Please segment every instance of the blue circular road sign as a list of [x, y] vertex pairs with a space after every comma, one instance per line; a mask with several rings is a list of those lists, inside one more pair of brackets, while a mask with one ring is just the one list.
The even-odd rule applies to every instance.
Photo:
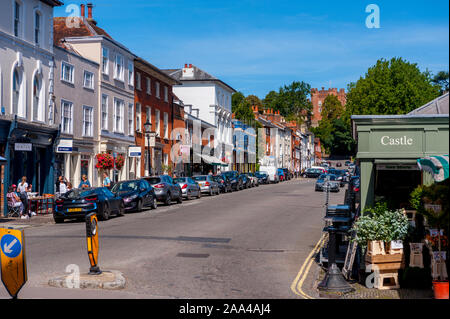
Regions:
[[0, 242], [1, 248], [3, 252], [6, 256], [10, 258], [14, 258], [18, 256], [22, 250], [22, 246], [18, 238], [12, 235], [8, 234], [7, 234], [2, 237]]

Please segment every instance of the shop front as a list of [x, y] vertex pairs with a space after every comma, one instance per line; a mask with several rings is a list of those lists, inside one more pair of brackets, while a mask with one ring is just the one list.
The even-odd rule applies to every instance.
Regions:
[[412, 191], [419, 185], [423, 184], [430, 185], [433, 181], [433, 176], [426, 171], [420, 169], [417, 163], [419, 159], [429, 156], [449, 154], [449, 119], [448, 114], [432, 114], [428, 115], [395, 115], [389, 116], [373, 115], [369, 116], [361, 115], [352, 115], [353, 134], [358, 143], [357, 158], [360, 167], [361, 183], [361, 209], [373, 206], [375, 202], [386, 201], [391, 208], [407, 208], [409, 204], [409, 198]]

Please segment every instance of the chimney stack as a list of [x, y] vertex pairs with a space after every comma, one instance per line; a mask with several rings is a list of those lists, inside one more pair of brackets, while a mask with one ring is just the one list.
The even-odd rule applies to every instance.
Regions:
[[80, 5], [81, 11], [81, 15], [79, 15], [83, 18], [85, 18], [85, 5], [83, 4]]
[[189, 68], [192, 68], [192, 64], [189, 64]]
[[89, 20], [93, 20], [93, 15], [92, 13], [93, 5], [92, 3], [88, 3], [87, 5], [88, 11], [88, 18]]

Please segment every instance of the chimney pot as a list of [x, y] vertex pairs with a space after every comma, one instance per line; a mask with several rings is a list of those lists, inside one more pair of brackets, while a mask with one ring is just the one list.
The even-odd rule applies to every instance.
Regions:
[[93, 5], [92, 3], [88, 3], [87, 5], [88, 11], [88, 19], [92, 20], [93, 19], [92, 8], [93, 10]]
[[187, 68], [188, 66], [188, 64], [185, 64], [184, 67]]
[[192, 68], [192, 64], [189, 64], [189, 68]]
[[85, 5], [83, 4], [80, 5], [81, 11], [81, 15], [80, 16], [84, 18], [85, 16]]

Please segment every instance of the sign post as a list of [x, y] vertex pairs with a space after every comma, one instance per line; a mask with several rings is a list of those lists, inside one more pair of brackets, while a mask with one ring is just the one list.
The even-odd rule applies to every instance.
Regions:
[[27, 281], [27, 274], [25, 248], [25, 239], [23, 230], [0, 228], [0, 239], [1, 279], [6, 289], [13, 299], [17, 299], [17, 294]]
[[97, 217], [95, 213], [91, 213], [86, 216], [86, 231], [87, 247], [89, 259], [91, 267], [90, 268], [89, 275], [99, 275], [102, 273], [98, 265], [98, 251], [99, 247], [98, 238], [98, 221]]

